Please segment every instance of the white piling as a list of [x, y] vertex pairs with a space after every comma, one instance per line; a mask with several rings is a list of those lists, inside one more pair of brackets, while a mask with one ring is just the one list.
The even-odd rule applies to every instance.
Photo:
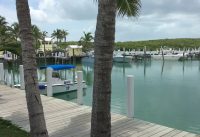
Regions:
[[24, 78], [24, 72], [23, 65], [20, 65], [19, 70], [20, 68], [19, 72], [20, 70], [20, 88], [21, 90], [25, 89]]
[[82, 71], [78, 71], [77, 74], [77, 102], [79, 105], [83, 105], [83, 82], [82, 84], [83, 79], [83, 75]]
[[127, 117], [132, 118], [134, 117], [134, 79], [133, 75], [128, 75], [127, 78]]
[[53, 96], [53, 92], [52, 85], [53, 84], [52, 81], [52, 72], [53, 72], [52, 68], [47, 68], [47, 96], [51, 96], [49, 97]]
[[4, 78], [4, 67], [3, 63], [0, 63], [0, 84], [4, 84], [5, 83]]
[[8, 70], [7, 68], [4, 72], [4, 80], [6, 85], [9, 86], [9, 81]]
[[13, 89], [14, 85], [14, 77], [12, 69], [10, 74], [11, 76], [11, 86]]

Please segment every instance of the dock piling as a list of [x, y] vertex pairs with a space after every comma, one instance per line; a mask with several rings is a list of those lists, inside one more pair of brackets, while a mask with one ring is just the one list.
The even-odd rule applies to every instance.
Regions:
[[78, 71], [77, 74], [77, 102], [79, 105], [83, 105], [83, 83], [82, 85], [83, 77], [83, 72], [82, 71]]
[[19, 69], [20, 68], [19, 72], [20, 70], [20, 88], [21, 90], [25, 89], [24, 78], [24, 72], [23, 65], [20, 65]]
[[14, 79], [13, 72], [12, 70], [10, 74], [11, 76], [11, 83], [10, 84], [12, 85], [10, 85], [13, 89], [14, 85]]
[[5, 84], [4, 77], [4, 67], [3, 63], [0, 63], [0, 73], [1, 71], [0, 76], [0, 84]]
[[52, 72], [53, 72], [52, 68], [47, 68], [47, 96], [51, 97], [52, 96], [53, 96], [52, 81]]
[[127, 78], [127, 117], [132, 118], [134, 117], [134, 83], [133, 85], [134, 81], [133, 82], [134, 78], [133, 75], [128, 75]]
[[5, 69], [4, 72], [4, 80], [6, 85], [9, 86], [9, 82], [8, 69]]

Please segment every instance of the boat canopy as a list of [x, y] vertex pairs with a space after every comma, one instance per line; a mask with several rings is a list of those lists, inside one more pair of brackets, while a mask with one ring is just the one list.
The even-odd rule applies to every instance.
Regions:
[[75, 66], [70, 64], [55, 64], [57, 65], [53, 65], [41, 66], [40, 69], [52, 68], [54, 70], [60, 70], [67, 69], [71, 69], [75, 68]]

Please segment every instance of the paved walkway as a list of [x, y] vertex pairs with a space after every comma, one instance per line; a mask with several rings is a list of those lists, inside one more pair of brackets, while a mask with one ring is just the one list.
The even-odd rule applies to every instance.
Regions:
[[[80, 106], [74, 103], [54, 98], [41, 95], [42, 100], [44, 109], [45, 116], [47, 127], [50, 137], [89, 137], [90, 133], [90, 127], [91, 107], [85, 106]], [[121, 115], [112, 113], [112, 137], [139, 137], [137, 136], [144, 137], [151, 137], [149, 136], [157, 137], [161, 137], [159, 136], [166, 137], [190, 137], [199, 136], [194, 134], [155, 124], [140, 120], [136, 119], [131, 119]], [[30, 130], [26, 104], [24, 91], [19, 89], [7, 87], [3, 85], [0, 85], [0, 117], [10, 121], [28, 131]]]

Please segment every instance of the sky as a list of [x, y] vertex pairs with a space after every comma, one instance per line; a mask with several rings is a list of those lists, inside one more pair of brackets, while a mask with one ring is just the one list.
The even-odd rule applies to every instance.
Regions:
[[[200, 38], [200, 0], [141, 0], [142, 6], [140, 12], [140, 16], [136, 18], [118, 17], [116, 19], [116, 41], [135, 41], [156, 39], [177, 38]], [[37, 25], [42, 31], [47, 30], [49, 37], [55, 28], [68, 30], [69, 34], [67, 38], [68, 41], [78, 41], [83, 34], [83, 31], [90, 32], [94, 35], [95, 30], [96, 26], [96, 20], [98, 5], [94, 0], [33, 0], [29, 0], [29, 4], [31, 15], [32, 24]], [[11, 24], [18, 21], [17, 20], [15, 2], [15, 0], [0, 0], [0, 15], [5, 17], [7, 21]]]

